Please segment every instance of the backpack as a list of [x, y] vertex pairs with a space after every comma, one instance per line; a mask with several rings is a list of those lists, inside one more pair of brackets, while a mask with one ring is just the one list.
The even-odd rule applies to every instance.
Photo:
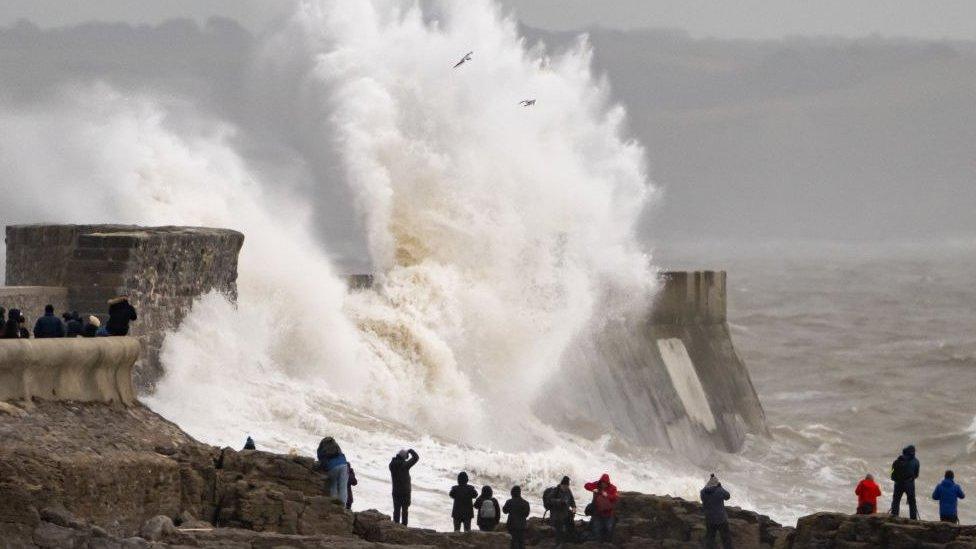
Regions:
[[494, 520], [496, 516], [495, 502], [491, 499], [485, 499], [482, 503], [479, 509], [479, 520]]
[[543, 505], [545, 510], [550, 511], [552, 510], [554, 506], [559, 495], [559, 486], [555, 486], [546, 489], [543, 493]]
[[891, 480], [896, 481], [896, 482], [909, 480], [913, 477], [913, 473], [911, 470], [911, 460], [899, 457], [892, 464]]

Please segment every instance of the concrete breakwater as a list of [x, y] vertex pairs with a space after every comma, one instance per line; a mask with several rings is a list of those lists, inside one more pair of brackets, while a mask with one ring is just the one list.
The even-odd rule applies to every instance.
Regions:
[[129, 337], [103, 337], [99, 338], [45, 339], [28, 339], [0, 340], [0, 400], [15, 399], [29, 401], [35, 399], [111, 403], [131, 406], [137, 403], [132, 381], [132, 369], [140, 353], [139, 340]]
[[584, 390], [563, 393], [558, 406], [553, 406], [553, 395], [547, 395], [547, 405], [540, 413], [579, 432], [597, 436], [606, 432], [608, 425], [617, 434], [637, 444], [673, 449], [689, 457], [703, 456], [712, 448], [733, 452], [740, 450], [747, 433], [767, 434], [765, 415], [746, 368], [735, 350], [727, 322], [726, 273], [719, 271], [665, 272], [660, 274], [662, 284], [651, 309], [641, 318], [617, 319], [580, 338], [565, 358], [560, 377], [571, 380], [570, 385]]

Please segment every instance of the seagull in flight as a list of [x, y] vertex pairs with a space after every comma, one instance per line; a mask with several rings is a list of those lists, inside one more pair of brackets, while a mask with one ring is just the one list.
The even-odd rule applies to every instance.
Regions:
[[462, 57], [454, 66], [453, 68], [457, 68], [463, 64], [467, 61], [470, 61], [472, 57], [473, 51], [470, 51]]
[[526, 99], [528, 100], [523, 100], [519, 103], [522, 107], [526, 107], [534, 105], [536, 103], [536, 99]]

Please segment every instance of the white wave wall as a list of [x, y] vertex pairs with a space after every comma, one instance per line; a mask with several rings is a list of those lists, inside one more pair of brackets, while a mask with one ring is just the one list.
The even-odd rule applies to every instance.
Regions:
[[[487, 0], [419, 4], [352, 1], [301, 2], [290, 20], [267, 37], [254, 63], [253, 97], [275, 97], [259, 106], [305, 125], [304, 162], [336, 158], [340, 180], [318, 178], [316, 185], [348, 185], [364, 223], [377, 281], [375, 290], [348, 293], [330, 263], [301, 182], [264, 181], [236, 148], [238, 129], [228, 121], [185, 115], [195, 107], [150, 91], [125, 95], [104, 84], [74, 85], [32, 107], [1, 108], [0, 175], [4, 193], [0, 216], [5, 223], [38, 221], [213, 225], [244, 231], [237, 304], [215, 294], [202, 297], [181, 327], [167, 337], [162, 356], [166, 373], [147, 404], [206, 442], [236, 446], [251, 433], [264, 448], [312, 453], [319, 437], [330, 432], [343, 440], [361, 475], [382, 480], [388, 458], [400, 446], [415, 445], [425, 453], [426, 472], [417, 481], [434, 491], [462, 467], [502, 483], [523, 482], [540, 489], [551, 477], [589, 473], [593, 463], [625, 465], [599, 441], [588, 442], [552, 430], [533, 417], [529, 406], [552, 377], [571, 338], [595, 322], [642, 308], [654, 290], [651, 266], [633, 236], [638, 216], [651, 198], [641, 146], [624, 138], [624, 110], [609, 103], [607, 84], [591, 75], [588, 44], [554, 58], [520, 40], [515, 25]], [[636, 464], [626, 475], [632, 486], [661, 476]], [[385, 485], [376, 481], [362, 494], [368, 504], [381, 505]], [[419, 497], [420, 515], [442, 505], [441, 495]], [[472, 49], [474, 58], [455, 70], [451, 65]], [[531, 97], [538, 103], [525, 109], [518, 102]], [[671, 482], [690, 487], [685, 479], [671, 475]]]

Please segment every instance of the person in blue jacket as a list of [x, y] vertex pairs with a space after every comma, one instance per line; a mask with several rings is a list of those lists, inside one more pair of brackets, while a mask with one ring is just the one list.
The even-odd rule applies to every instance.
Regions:
[[939, 501], [940, 519], [943, 522], [958, 523], [958, 499], [964, 499], [965, 495], [959, 485], [954, 482], [954, 472], [951, 470], [946, 470], [943, 481], [936, 486], [932, 496], [933, 499]]
[[33, 330], [35, 338], [60, 338], [65, 337], [65, 327], [60, 318], [56, 316], [53, 305], [49, 304], [45, 306], [44, 315], [38, 318], [36, 322]]
[[328, 487], [330, 496], [341, 501], [343, 508], [347, 506], [349, 489], [349, 463], [333, 437], [325, 437], [320, 443], [317, 453], [322, 469], [326, 472], [328, 480]]

